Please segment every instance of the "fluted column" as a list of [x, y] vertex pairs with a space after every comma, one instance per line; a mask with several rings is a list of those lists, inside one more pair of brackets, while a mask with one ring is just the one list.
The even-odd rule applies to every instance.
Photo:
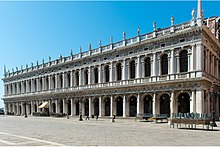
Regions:
[[196, 111], [196, 90], [192, 90], [191, 96], [190, 107], [190, 111], [191, 113], [195, 113]]
[[59, 88], [58, 87], [58, 76], [59, 75], [55, 74], [55, 89]]
[[157, 113], [156, 108], [157, 107], [156, 104], [157, 103], [156, 98], [156, 93], [153, 94], [153, 99], [152, 103], [153, 107], [153, 115], [155, 115]]
[[[73, 87], [73, 71], [72, 70], [70, 71], [70, 87]], [[72, 105], [71, 105], [72, 106]], [[72, 112], [72, 111], [71, 111]], [[71, 113], [72, 114], [72, 113]]]
[[63, 99], [63, 113], [67, 114], [67, 111], [66, 104], [67, 106], [66, 99]]
[[137, 62], [136, 66], [137, 64], [136, 71], [137, 74], [136, 77], [137, 78], [139, 79], [141, 76], [140, 77], [141, 71], [140, 72], [141, 68], [140, 66], [141, 66], [140, 60], [140, 56], [138, 56], [137, 58]]
[[140, 103], [141, 105], [140, 98], [140, 94], [138, 94], [137, 99], [137, 117], [140, 113]]
[[56, 109], [56, 113], [59, 113], [58, 107], [59, 109], [58, 103], [58, 99], [55, 100]]
[[170, 103], [170, 117], [172, 117], [172, 114], [175, 113], [175, 104], [174, 95], [174, 91], [171, 92]]
[[195, 99], [196, 103], [196, 112], [199, 113], [204, 113], [204, 91], [202, 90], [197, 90], [196, 93], [196, 101]]
[[122, 80], [126, 80], [127, 79], [126, 74], [126, 60], [124, 59], [122, 63]]
[[153, 76], [156, 76], [156, 53], [153, 53], [153, 60], [151, 62], [151, 73], [152, 71], [151, 75]]
[[113, 62], [110, 62], [109, 70], [110, 70], [109, 78], [109, 82], [112, 82], [113, 80]]
[[174, 49], [171, 49], [170, 62], [170, 72], [168, 73], [173, 74], [174, 74]]
[[48, 78], [48, 90], [52, 89], [51, 88], [51, 75], [49, 75]]

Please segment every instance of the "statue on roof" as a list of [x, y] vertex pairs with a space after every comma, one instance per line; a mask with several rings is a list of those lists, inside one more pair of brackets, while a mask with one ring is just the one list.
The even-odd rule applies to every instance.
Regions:
[[113, 38], [114, 37], [110, 36], [110, 43], [113, 43]]
[[154, 22], [153, 25], [154, 30], [156, 30], [156, 22]]
[[99, 46], [101, 47], [102, 46], [101, 41], [100, 39], [99, 41]]
[[195, 18], [195, 10], [193, 9], [191, 13], [192, 19], [193, 21]]
[[126, 37], [126, 32], [123, 32], [123, 38], [125, 41]]
[[171, 26], [174, 26], [174, 16], [172, 16], [171, 19]]
[[139, 37], [140, 35], [140, 27], [138, 27], [138, 31], [137, 32]]
[[72, 50], [71, 48], [70, 53], [71, 57], [73, 55]]
[[49, 62], [51, 62], [51, 57], [49, 55]]

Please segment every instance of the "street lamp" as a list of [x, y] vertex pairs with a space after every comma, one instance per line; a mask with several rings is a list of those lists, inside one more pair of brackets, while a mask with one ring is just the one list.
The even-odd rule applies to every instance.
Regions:
[[25, 111], [25, 116], [23, 117], [27, 118], [27, 113], [26, 106], [26, 102], [24, 103]]
[[83, 121], [82, 116], [82, 98], [79, 99], [80, 107], [80, 116], [79, 121]]
[[213, 84], [210, 88], [210, 95], [212, 103], [212, 123], [211, 121], [210, 125], [213, 129], [213, 127], [217, 127], [217, 124], [215, 122], [215, 101], [214, 103], [215, 99], [215, 96], [216, 98], [217, 94], [214, 90], [214, 86]]

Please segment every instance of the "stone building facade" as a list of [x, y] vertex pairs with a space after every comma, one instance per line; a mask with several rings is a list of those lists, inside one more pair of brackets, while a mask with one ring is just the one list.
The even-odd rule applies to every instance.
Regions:
[[[198, 2], [197, 18], [194, 18], [194, 9], [192, 13], [192, 20], [178, 25], [174, 25], [174, 17], [171, 18], [171, 26], [164, 29], [156, 29], [156, 23], [153, 24], [153, 31], [142, 35], [139, 28], [136, 37], [130, 38], [126, 38], [126, 34], [123, 32], [123, 40], [115, 43], [110, 38], [110, 45], [102, 46], [101, 41], [99, 48], [92, 49], [90, 44], [88, 51], [64, 57], [60, 56], [58, 59], [40, 64], [11, 72], [5, 72], [4, 83], [4, 97], [5, 111], [17, 115], [24, 115], [26, 110], [29, 116], [34, 112], [46, 111], [44, 106], [47, 106], [49, 113], [64, 113], [72, 116], [85, 115], [97, 115], [100, 117], [111, 117], [114, 115], [124, 117], [133, 117], [137, 115], [150, 114], [169, 114], [181, 112], [184, 113], [190, 112], [205, 113], [211, 113], [211, 100], [209, 94], [210, 87], [214, 84], [217, 90], [220, 85], [219, 77], [220, 77], [219, 69], [220, 41], [219, 37], [220, 21], [219, 17], [211, 17], [203, 20], [201, 8], [201, 1]], [[216, 99], [216, 116], [219, 116], [219, 99]]]

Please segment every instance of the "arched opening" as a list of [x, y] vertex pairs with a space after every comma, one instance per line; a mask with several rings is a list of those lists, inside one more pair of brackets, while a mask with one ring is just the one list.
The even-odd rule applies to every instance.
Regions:
[[34, 112], [37, 112], [37, 104], [34, 104]]
[[76, 71], [75, 76], [75, 82], [76, 86], [79, 86], [79, 71]]
[[67, 114], [70, 115], [71, 115], [71, 100], [67, 100]]
[[34, 90], [36, 93], [37, 89], [37, 83], [35, 78], [34, 80]]
[[137, 116], [137, 98], [135, 96], [131, 96], [129, 100], [129, 113], [130, 117], [134, 117]]
[[98, 83], [98, 68], [96, 68], [98, 67], [94, 68], [94, 82], [97, 83]]
[[85, 78], [84, 83], [86, 85], [88, 85], [88, 70], [85, 70], [84, 75], [84, 80]]
[[31, 80], [29, 80], [28, 83], [28, 87], [29, 91], [27, 92], [31, 92]]
[[150, 95], [146, 95], [143, 100], [144, 100], [144, 113], [147, 114], [152, 114], [152, 104], [153, 100], [151, 96]]
[[17, 113], [17, 106], [15, 104], [14, 109], [15, 107], [14, 115], [18, 114]]
[[163, 75], [168, 74], [168, 56], [169, 55], [165, 54], [161, 57], [161, 75]]
[[52, 89], [55, 89], [55, 76], [53, 74], [52, 79]]
[[56, 104], [54, 103], [52, 103], [52, 112], [55, 113], [56, 113]]
[[105, 116], [110, 116], [110, 98], [108, 97], [106, 98], [105, 99], [105, 103], [104, 101], [105, 105]]
[[70, 84], [71, 82], [71, 77], [70, 79], [71, 73], [69, 71], [67, 74], [67, 85], [65, 86], [70, 87], [72, 85]]
[[63, 100], [60, 100], [59, 104], [60, 106], [60, 113], [63, 113]]
[[161, 94], [160, 101], [160, 114], [167, 114], [168, 118], [170, 115], [170, 98], [168, 94], [163, 94], [162, 96]]
[[190, 113], [190, 97], [188, 93], [181, 93], [178, 97], [178, 113]]
[[110, 73], [109, 75], [110, 70], [109, 72], [109, 66], [107, 66], [109, 65], [105, 66], [104, 70], [105, 74], [105, 82], [109, 82], [109, 77]]
[[116, 108], [117, 106], [116, 111], [116, 115], [119, 116], [123, 116], [123, 99], [120, 95], [116, 100]]
[[[42, 108], [40, 108], [39, 111], [42, 112]], [[38, 107], [43, 104], [41, 103], [38, 105]]]
[[94, 115], [97, 116], [99, 115], [99, 100], [100, 99], [96, 98], [94, 100]]
[[26, 83], [25, 81], [24, 84], [24, 93], [26, 93], [26, 87], [27, 89]]
[[63, 74], [59, 74], [59, 88], [62, 88], [63, 86]]
[[43, 89], [42, 78], [40, 78], [39, 81], [39, 91], [42, 91]]
[[29, 111], [29, 115], [33, 114], [32, 113], [31, 104], [28, 105]]
[[22, 111], [21, 105], [19, 105], [19, 115], [21, 115]]
[[184, 50], [180, 52], [179, 62], [180, 64], [180, 72], [187, 72], [188, 70], [188, 51], [186, 50]]
[[133, 59], [130, 63], [130, 79], [134, 79], [135, 77], [135, 61]]
[[46, 90], [49, 90], [49, 79], [47, 75], [45, 80], [46, 84], [45, 88], [46, 86]]
[[148, 58], [145, 58], [144, 63], [145, 70], [144, 68], [145, 73], [145, 77], [147, 77], [151, 76], [151, 66], [150, 57], [146, 57]]
[[77, 116], [78, 114], [79, 116], [79, 101], [76, 101], [76, 108], [75, 106], [76, 111], [75, 111]]
[[118, 63], [116, 66], [116, 72], [117, 74], [116, 73], [117, 80], [122, 80], [122, 70], [121, 63]]
[[89, 100], [86, 98], [84, 102], [84, 106], [85, 114], [83, 115], [87, 116], [89, 113]]

